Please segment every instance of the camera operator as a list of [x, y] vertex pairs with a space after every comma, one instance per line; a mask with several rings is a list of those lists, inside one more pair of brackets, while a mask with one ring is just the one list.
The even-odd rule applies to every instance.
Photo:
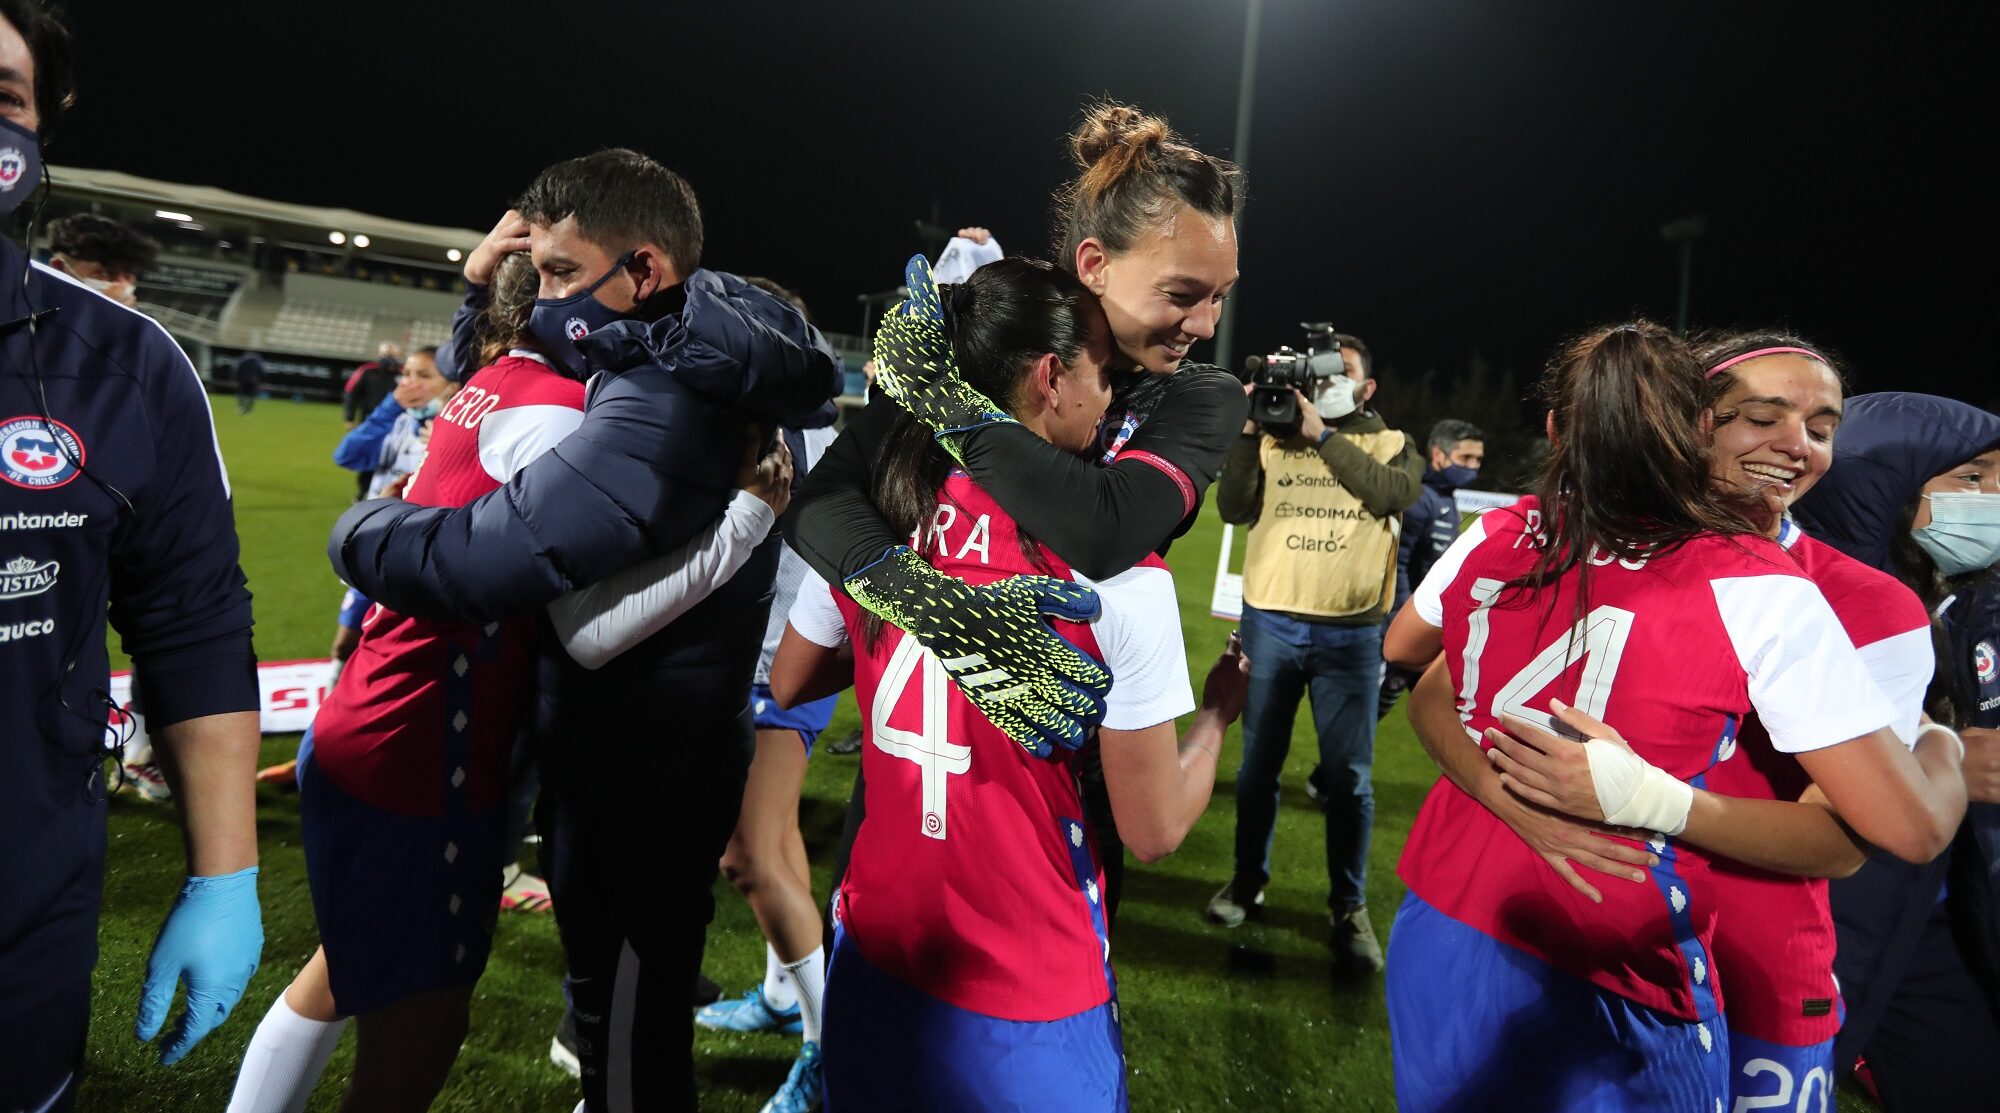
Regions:
[[1309, 357], [1311, 397], [1288, 385], [1298, 413], [1296, 426], [1276, 427], [1270, 385], [1250, 384], [1253, 417], [1226, 456], [1217, 485], [1217, 506], [1224, 521], [1249, 526], [1244, 573], [1242, 637], [1252, 670], [1238, 775], [1234, 874], [1207, 906], [1211, 919], [1234, 927], [1264, 898], [1279, 797], [1279, 783], [1300, 698], [1309, 690], [1319, 746], [1335, 958], [1343, 972], [1380, 972], [1383, 954], [1365, 912], [1364, 881], [1373, 808], [1371, 769], [1381, 665], [1381, 626], [1394, 596], [1400, 513], [1417, 500], [1424, 461], [1410, 440], [1368, 407], [1378, 388], [1367, 346], [1353, 336], [1331, 332], [1326, 349]]

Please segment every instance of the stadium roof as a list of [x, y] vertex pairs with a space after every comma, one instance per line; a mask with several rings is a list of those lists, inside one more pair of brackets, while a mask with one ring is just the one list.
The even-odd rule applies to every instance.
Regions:
[[54, 188], [121, 198], [199, 217], [203, 214], [232, 216], [270, 223], [319, 228], [326, 232], [339, 231], [350, 237], [360, 232], [375, 240], [470, 252], [486, 234], [475, 230], [426, 225], [339, 208], [324, 208], [253, 197], [209, 186], [165, 182], [116, 171], [50, 165], [48, 171]]

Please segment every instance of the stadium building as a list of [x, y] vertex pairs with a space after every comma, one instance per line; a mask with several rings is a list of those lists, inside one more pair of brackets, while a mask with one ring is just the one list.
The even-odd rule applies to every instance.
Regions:
[[[265, 389], [280, 396], [337, 400], [354, 365], [374, 358], [382, 342], [396, 342], [408, 350], [446, 341], [452, 315], [464, 295], [463, 258], [483, 240], [481, 231], [419, 224], [338, 208], [324, 208], [247, 196], [218, 188], [159, 181], [116, 171], [49, 166], [50, 196], [32, 241], [26, 241], [28, 206], [16, 216], [11, 230], [33, 256], [47, 258], [47, 225], [73, 213], [89, 212], [121, 221], [162, 245], [158, 265], [137, 282], [138, 308], [160, 322], [178, 340], [212, 387], [233, 390], [232, 368], [236, 354], [253, 349], [266, 359]], [[861, 338], [826, 334], [856, 378], [867, 349]]]

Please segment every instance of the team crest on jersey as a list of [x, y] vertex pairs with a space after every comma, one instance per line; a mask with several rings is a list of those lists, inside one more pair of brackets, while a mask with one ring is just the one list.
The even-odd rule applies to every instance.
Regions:
[[588, 325], [582, 318], [573, 317], [566, 320], [564, 324], [564, 331], [570, 340], [577, 341], [587, 336], [590, 331]]
[[20, 149], [13, 147], [0, 148], [0, 192], [10, 191], [21, 179], [26, 167], [25, 156]]
[[44, 593], [56, 584], [60, 566], [58, 562], [50, 561], [39, 564], [31, 558], [23, 556], [15, 558], [0, 566], [0, 600], [23, 598]]
[[72, 482], [85, 458], [84, 444], [69, 426], [35, 416], [20, 416], [0, 421], [0, 478], [15, 486], [32, 490], [53, 489]]
[[1978, 679], [1982, 684], [1992, 682], [2000, 672], [2000, 666], [1996, 666], [1996, 654], [1994, 646], [1989, 642], [1982, 641], [1976, 645], [1974, 652], [1974, 663]]

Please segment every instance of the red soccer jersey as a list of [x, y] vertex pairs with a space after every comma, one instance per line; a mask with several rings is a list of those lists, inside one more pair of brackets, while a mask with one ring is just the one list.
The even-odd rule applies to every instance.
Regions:
[[[1477, 739], [1503, 708], [1536, 719], [1555, 697], [1615, 726], [1641, 756], [1681, 780], [1698, 783], [1735, 739], [1738, 726], [1754, 706], [1762, 715], [1777, 749], [1790, 752], [1831, 744], [1887, 724], [1894, 718], [1823, 598], [1777, 546], [1759, 537], [1701, 537], [1666, 554], [1632, 562], [1591, 556], [1587, 612], [1578, 614], [1578, 571], [1537, 592], [1501, 588], [1531, 570], [1540, 545], [1541, 508], [1532, 498], [1482, 516], [1439, 561], [1413, 598], [1419, 614], [1440, 627], [1466, 730]], [[1579, 894], [1472, 797], [1441, 778], [1423, 804], [1398, 870], [1417, 896], [1470, 927], [1632, 1001], [1689, 1020], [1706, 1020], [1721, 1010], [1717, 972], [1710, 958], [1716, 911], [1710, 858], [1693, 848], [1657, 838], [1652, 884], [1606, 884], [1600, 906]]]
[[[494, 805], [503, 791], [507, 759], [532, 690], [534, 618], [525, 616], [483, 626], [413, 618], [376, 604], [364, 619], [361, 639], [313, 722], [314, 762], [342, 791], [372, 806], [407, 815], [440, 814], [449, 788], [463, 784], [469, 806], [479, 811]], [[524, 353], [513, 353], [478, 371], [434, 420], [427, 454], [404, 497], [425, 506], [461, 506], [494, 489], [580, 423], [585, 388]]]
[[[1824, 880], [1767, 872], [1720, 857], [1713, 865], [1717, 919], [1713, 942], [1716, 960], [1728, 980], [1730, 1030], [1781, 1045], [1807, 1047], [1832, 1039], [1840, 1027], [1832, 972], [1836, 941]], [[1899, 581], [1806, 536], [1788, 521], [1779, 539], [1808, 578], [1818, 586], [1865, 663], [1876, 686], [1900, 714], [1895, 729], [1905, 741], [1912, 741], [1933, 662], [1928, 616], [1920, 600]], [[1810, 782], [1795, 757], [1775, 750], [1755, 715], [1747, 723], [1733, 752], [1725, 753], [1709, 775], [1706, 787], [1721, 794], [1749, 798], [1796, 800]]]
[[[801, 635], [822, 645], [838, 644], [844, 627], [855, 645], [856, 698], [864, 712], [866, 811], [837, 900], [842, 927], [871, 963], [916, 989], [969, 1011], [1010, 1020], [1047, 1021], [1074, 1015], [1108, 1001], [1113, 983], [1101, 901], [1103, 880], [1078, 790], [1074, 754], [1044, 761], [1028, 755], [968, 703], [928, 651], [890, 625], [871, 647], [862, 634], [862, 612], [843, 594], [833, 597], [822, 581], [807, 580], [790, 620]], [[1125, 731], [1167, 722], [1194, 709], [1170, 572], [1157, 557], [1094, 586], [1103, 600], [1103, 614], [1093, 624], [1055, 623], [1058, 632], [1105, 663], [1115, 677], [1104, 726]], [[933, 525], [912, 541], [941, 571], [978, 584], [1017, 574], [1047, 574], [1088, 583], [1043, 547], [1041, 569], [1022, 553], [1013, 521], [965, 475], [955, 472], [945, 485]]]

